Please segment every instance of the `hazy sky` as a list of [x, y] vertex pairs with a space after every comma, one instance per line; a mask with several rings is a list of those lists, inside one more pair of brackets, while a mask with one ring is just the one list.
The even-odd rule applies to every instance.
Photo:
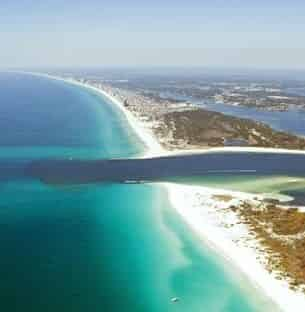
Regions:
[[209, 66], [305, 68], [305, 3], [301, 0], [264, 0], [231, 0], [197, 0], [174, 0], [159, 0], [149, 1], [141, 0], [108, 0], [0, 0], [0, 67], [49, 66], [103, 66], [107, 65], [156, 66]]

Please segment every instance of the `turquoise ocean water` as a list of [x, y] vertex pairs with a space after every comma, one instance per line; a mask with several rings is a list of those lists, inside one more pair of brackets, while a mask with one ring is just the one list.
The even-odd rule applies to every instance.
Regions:
[[[23, 165], [34, 159], [47, 158], [103, 158], [137, 156], [144, 148], [119, 111], [112, 105], [95, 94], [84, 89], [58, 81], [23, 74], [1, 73], [0, 80], [0, 201], [0, 311], [23, 311], [27, 312], [56, 311], [130, 311], [135, 312], [170, 311], [275, 311], [275, 307], [266, 299], [241, 275], [228, 263], [207, 247], [193, 234], [171, 207], [167, 199], [166, 192], [161, 185], [148, 185], [96, 184], [92, 185], [55, 187], [46, 185], [37, 180], [14, 174], [15, 164]], [[180, 297], [179, 303], [171, 303], [171, 297]]]

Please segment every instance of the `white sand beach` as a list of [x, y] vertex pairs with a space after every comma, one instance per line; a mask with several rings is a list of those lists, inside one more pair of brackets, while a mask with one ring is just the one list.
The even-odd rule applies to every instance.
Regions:
[[[183, 218], [190, 228], [200, 236], [204, 244], [207, 244], [216, 249], [224, 258], [229, 260], [236, 267], [247, 276], [249, 280], [284, 311], [305, 311], [305, 296], [303, 292], [291, 290], [287, 281], [276, 279], [275, 274], [269, 273], [264, 264], [265, 259], [263, 250], [256, 240], [249, 232], [247, 226], [239, 222], [238, 216], [231, 210], [226, 208], [232, 205], [237, 204], [244, 200], [256, 201], [263, 198], [261, 196], [246, 193], [223, 190], [198, 186], [194, 186], [171, 183], [162, 183], [167, 188], [171, 204]], [[42, 74], [53, 79], [58, 79], [84, 87], [88, 88], [98, 93], [107, 98], [121, 110], [129, 123], [141, 140], [145, 143], [147, 150], [143, 157], [163, 156], [168, 155], [191, 153], [234, 151], [240, 151], [286, 153], [305, 153], [304, 151], [295, 151], [279, 149], [251, 148], [241, 148], [235, 147], [215, 148], [190, 151], [175, 152], [164, 150], [155, 138], [151, 129], [143, 122], [138, 120], [124, 106], [121, 102], [111, 95], [93, 86], [74, 80], [55, 77]], [[226, 195], [231, 198], [230, 200], [222, 201], [216, 195]]]

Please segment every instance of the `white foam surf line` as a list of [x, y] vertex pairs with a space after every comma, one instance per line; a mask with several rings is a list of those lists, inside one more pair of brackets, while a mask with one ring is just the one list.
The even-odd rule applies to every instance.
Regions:
[[[170, 183], [161, 183], [167, 189], [172, 205], [184, 219], [194, 230], [201, 237], [207, 242], [212, 243], [215, 248], [220, 252], [223, 258], [228, 259], [256, 285], [281, 308], [285, 311], [289, 312], [291, 311], [296, 312], [295, 306], [301, 307], [299, 311], [305, 311], [305, 295], [290, 290], [286, 282], [276, 280], [256, 259], [258, 255], [255, 251], [247, 248], [241, 252], [233, 242], [224, 238], [223, 229], [216, 226], [212, 226], [198, 215], [204, 208], [195, 210], [189, 208], [194, 206], [194, 201], [191, 195], [190, 201], [185, 201], [184, 195], [190, 187], [186, 185], [178, 185]], [[214, 151], [220, 152], [225, 151], [247, 151], [264, 153], [264, 152], [305, 154], [305, 151], [280, 149], [224, 147], [199, 150], [193, 150], [177, 152], [166, 152], [157, 141], [152, 132], [147, 129], [142, 123], [138, 122], [134, 116], [125, 108], [121, 102], [114, 98], [109, 94], [93, 86], [69, 79], [43, 74], [32, 73], [32, 74], [63, 81], [87, 88], [95, 91], [105, 96], [118, 107], [121, 109], [130, 125], [148, 148], [144, 156], [149, 157], [154, 156], [175, 155], [193, 153], [203, 153]], [[207, 188], [198, 186], [199, 187], [191, 187], [191, 193], [196, 192], [196, 188], [200, 192], [214, 194], [225, 193], [242, 198], [250, 195], [240, 192], [233, 192]]]

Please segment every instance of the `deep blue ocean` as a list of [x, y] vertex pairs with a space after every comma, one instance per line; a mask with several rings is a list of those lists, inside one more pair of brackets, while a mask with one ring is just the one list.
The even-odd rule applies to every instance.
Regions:
[[[241, 275], [216, 253], [204, 245], [183, 222], [168, 201], [166, 192], [161, 185], [96, 184], [75, 186], [51, 186], [29, 177], [13, 174], [16, 164], [22, 166], [34, 159], [79, 158], [91, 159], [135, 156], [143, 151], [144, 147], [116, 107], [93, 92], [63, 82], [24, 74], [0, 73], [0, 307], [1, 311], [45, 312], [130, 311], [134, 312], [165, 311], [229, 311], [275, 311], [274, 307]], [[180, 302], [172, 303], [171, 297], [178, 297]]]

